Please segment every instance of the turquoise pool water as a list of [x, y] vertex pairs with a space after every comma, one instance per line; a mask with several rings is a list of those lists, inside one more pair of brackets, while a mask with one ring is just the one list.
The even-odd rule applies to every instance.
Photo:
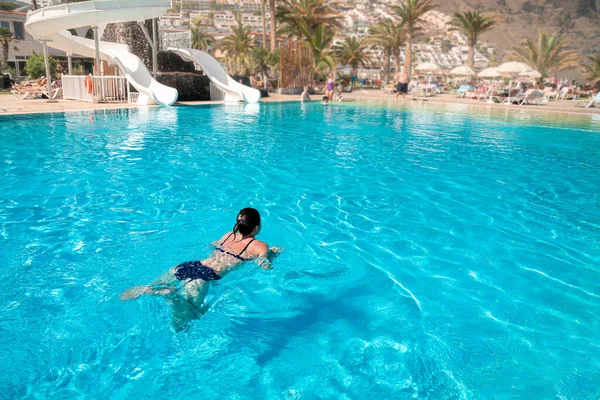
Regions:
[[[251, 106], [179, 107], [0, 117], [0, 239], [0, 396], [8, 398], [172, 399], [177, 398], [222, 399], [461, 399], [465, 398], [528, 399], [597, 399], [600, 394], [600, 123], [594, 119], [546, 121], [541, 115], [426, 105], [403, 108], [379, 104], [305, 105], [292, 103]], [[173, 332], [168, 305], [157, 297], [122, 303], [118, 294], [132, 285], [147, 283], [177, 263], [207, 256], [210, 242], [232, 227], [238, 209], [250, 205], [263, 212], [262, 240], [287, 248], [270, 272], [249, 263], [211, 288], [212, 309], [184, 333]]]

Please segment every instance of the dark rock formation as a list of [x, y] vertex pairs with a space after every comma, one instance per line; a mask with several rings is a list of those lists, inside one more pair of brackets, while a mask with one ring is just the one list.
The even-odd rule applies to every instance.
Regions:
[[163, 84], [177, 89], [179, 93], [178, 101], [206, 101], [210, 100], [210, 82], [207, 76], [194, 73], [161, 73], [157, 75], [157, 81]]
[[[139, 57], [150, 70], [152, 70], [152, 54], [151, 47], [146, 38], [142, 30], [136, 22], [128, 22], [122, 23], [108, 24], [100, 40], [111, 42], [126, 44], [128, 45], [132, 53]], [[148, 20], [144, 23], [151, 37], [152, 33], [152, 25], [151, 20]]]

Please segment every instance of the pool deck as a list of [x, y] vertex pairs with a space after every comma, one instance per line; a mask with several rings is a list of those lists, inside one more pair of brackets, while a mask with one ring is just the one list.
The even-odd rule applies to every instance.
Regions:
[[[0, 115], [8, 115], [88, 110], [130, 108], [139, 106], [125, 103], [99, 104], [94, 104], [69, 100], [59, 100], [50, 104], [44, 100], [20, 100], [10, 94], [0, 94]], [[483, 101], [459, 98], [446, 94], [421, 99], [413, 100], [407, 95], [405, 104], [417, 102], [462, 104], [486, 108], [526, 110], [563, 113], [586, 114], [595, 114], [600, 115], [600, 108], [591, 108], [575, 107], [573, 101], [567, 100], [554, 101], [541, 105], [527, 105], [521, 106], [515, 105], [489, 104]], [[353, 92], [344, 94], [344, 98], [348, 100], [373, 100], [394, 102], [394, 95], [385, 94], [380, 90], [368, 90], [358, 89]], [[298, 101], [299, 96], [273, 94], [268, 97], [261, 100], [265, 102]], [[222, 104], [222, 101], [202, 101], [200, 102], [181, 102], [177, 104], [190, 105], [199, 105]], [[320, 96], [314, 95], [312, 100], [318, 100]]]

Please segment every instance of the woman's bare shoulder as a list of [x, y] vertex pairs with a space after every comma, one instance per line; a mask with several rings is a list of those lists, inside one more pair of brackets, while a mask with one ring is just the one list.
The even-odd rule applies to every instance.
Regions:
[[219, 243], [221, 243], [225, 241], [231, 236], [233, 236], [233, 232], [228, 232], [224, 234], [219, 241]]
[[268, 244], [264, 242], [259, 240], [254, 240], [256, 241], [253, 241], [249, 249], [252, 255], [256, 257], [265, 257], [268, 251]]

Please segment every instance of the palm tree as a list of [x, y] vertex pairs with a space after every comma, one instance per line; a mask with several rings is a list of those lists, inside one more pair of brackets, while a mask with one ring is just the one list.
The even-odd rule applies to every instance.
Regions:
[[233, 28], [233, 36], [226, 37], [221, 42], [221, 47], [226, 54], [227, 57], [233, 66], [233, 73], [247, 74], [248, 69], [250, 65], [250, 49], [254, 46], [254, 41], [251, 35], [251, 27], [247, 25], [245, 26], [239, 21], [237, 27]]
[[332, 51], [326, 50], [331, 44], [335, 35], [335, 32], [324, 25], [321, 26], [317, 27], [314, 33], [309, 37], [308, 41], [313, 51], [314, 61], [313, 70], [316, 75], [330, 72], [335, 70], [335, 62]]
[[214, 37], [203, 30], [198, 22], [191, 27], [192, 48], [208, 52], [216, 47], [216, 41]]
[[267, 85], [268, 73], [270, 62], [271, 55], [269, 51], [264, 47], [256, 47], [252, 49], [251, 57], [252, 67], [255, 72], [259, 72], [262, 76], [265, 91], [267, 89]]
[[472, 69], [474, 68], [474, 50], [477, 43], [479, 35], [492, 29], [496, 25], [497, 21], [493, 14], [482, 14], [478, 11], [473, 12], [455, 13], [450, 23], [452, 30], [460, 30], [463, 34], [467, 36], [469, 49], [468, 52], [468, 67]]
[[578, 65], [579, 59], [578, 54], [574, 51], [566, 49], [570, 43], [566, 40], [566, 36], [558, 33], [554, 33], [549, 37], [547, 33], [540, 30], [538, 33], [538, 38], [537, 42], [530, 39], [523, 40], [522, 47], [514, 47], [512, 51], [511, 56], [514, 60], [524, 62], [536, 70], [541, 74], [540, 80], [542, 80], [551, 73], [555, 73]]
[[435, 7], [432, 3], [432, 0], [407, 0], [400, 5], [395, 5], [391, 6], [392, 10], [402, 19], [402, 24], [405, 30], [406, 42], [406, 52], [405, 65], [409, 78], [411, 74], [412, 58], [412, 41], [415, 34], [422, 29], [420, 25], [423, 15]]
[[341, 27], [340, 16], [330, 4], [328, 0], [283, 0], [281, 5], [277, 9], [277, 18], [282, 25], [281, 32], [300, 39], [309, 39], [312, 35], [316, 33], [317, 28], [324, 25], [331, 29]]
[[596, 86], [600, 85], [600, 54], [595, 56], [588, 56], [589, 61], [591, 61], [591, 65], [585, 65], [584, 68], [586, 73], [586, 77], [590, 80], [592, 85]]
[[10, 43], [15, 39], [13, 33], [7, 28], [0, 28], [0, 43], [2, 46], [2, 56], [0, 59], [0, 70], [4, 70], [8, 65], [8, 59], [9, 53]]
[[270, 46], [271, 44], [271, 52], [275, 51], [276, 47], [276, 33], [277, 29], [276, 22], [276, 11], [275, 0], [269, 0], [270, 16], [271, 41]]
[[368, 42], [363, 38], [350, 37], [352, 38], [345, 38], [345, 40], [334, 45], [333, 50], [334, 54], [342, 65], [350, 65], [353, 70], [357, 70], [359, 66], [366, 66], [370, 60], [368, 52]]
[[267, 41], [266, 20], [266, 1], [268, 0], [261, 0], [261, 10], [262, 26], [263, 46], [265, 49], [267, 46]]
[[400, 48], [405, 39], [404, 35], [404, 31], [401, 24], [388, 19], [386, 19], [374, 25], [369, 28], [369, 40], [373, 45], [383, 47], [386, 54], [386, 67], [385, 72], [386, 80], [390, 82], [390, 56], [393, 55], [395, 59], [396, 72], [398, 72], [400, 68]]

